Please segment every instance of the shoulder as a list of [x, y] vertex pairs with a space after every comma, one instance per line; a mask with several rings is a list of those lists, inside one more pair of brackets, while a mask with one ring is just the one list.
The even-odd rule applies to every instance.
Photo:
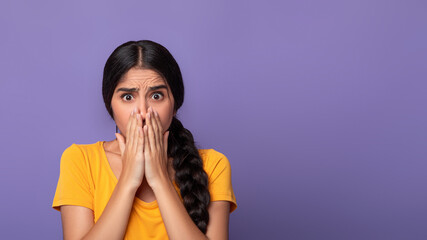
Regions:
[[102, 147], [101, 142], [97, 141], [99, 142], [88, 144], [79, 144], [73, 143], [64, 150], [61, 157], [61, 164], [74, 164], [79, 163], [84, 164], [85, 160], [89, 159], [91, 155], [99, 149], [99, 147]]
[[95, 151], [99, 149], [99, 147], [102, 147], [102, 142], [100, 141], [97, 142], [89, 144], [79, 144], [73, 143], [64, 150], [63, 154], [69, 154], [73, 155], [78, 154], [78, 155], [87, 154], [93, 151]]
[[222, 153], [214, 149], [198, 149], [199, 154], [203, 161], [205, 163], [209, 164], [218, 162], [223, 161], [228, 161], [227, 157]]
[[230, 163], [227, 157], [222, 153], [214, 149], [199, 149], [199, 154], [203, 162], [203, 167], [207, 174], [210, 176], [212, 172], [217, 171], [222, 171], [225, 169], [230, 169]]
[[213, 149], [199, 149], [199, 153], [202, 159], [203, 163], [203, 167], [205, 171], [208, 176], [210, 197], [210, 201], [228, 201], [232, 203], [230, 208], [230, 212], [232, 212], [236, 209], [237, 205], [232, 185], [232, 175], [230, 163], [228, 159], [224, 154]]

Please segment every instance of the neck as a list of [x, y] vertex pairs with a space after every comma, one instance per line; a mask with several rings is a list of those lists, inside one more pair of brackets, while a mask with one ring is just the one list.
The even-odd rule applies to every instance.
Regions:
[[116, 154], [120, 156], [121, 156], [121, 153], [118, 141], [119, 140], [115, 139], [110, 141], [104, 143], [104, 145], [105, 149], [112, 153]]

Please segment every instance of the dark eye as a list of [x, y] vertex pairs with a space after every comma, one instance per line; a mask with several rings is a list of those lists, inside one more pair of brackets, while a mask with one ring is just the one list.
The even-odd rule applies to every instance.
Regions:
[[163, 98], [163, 94], [159, 92], [155, 92], [157, 93], [153, 93], [152, 98], [152, 99], [157, 100], [161, 100]]
[[124, 94], [120, 97], [125, 101], [129, 101], [133, 99], [133, 96], [130, 94]]

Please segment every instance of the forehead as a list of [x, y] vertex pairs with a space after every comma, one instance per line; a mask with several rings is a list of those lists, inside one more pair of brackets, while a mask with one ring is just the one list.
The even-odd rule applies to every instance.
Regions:
[[145, 88], [156, 85], [163, 84], [167, 85], [166, 81], [164, 81], [163, 77], [156, 72], [152, 70], [148, 69], [143, 69], [131, 68], [127, 73], [123, 75], [117, 86], [117, 87], [122, 86]]

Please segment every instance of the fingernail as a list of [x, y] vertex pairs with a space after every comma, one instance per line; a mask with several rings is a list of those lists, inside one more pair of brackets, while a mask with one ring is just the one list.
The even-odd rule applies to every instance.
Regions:
[[145, 117], [150, 118], [150, 112], [145, 115], [147, 116]]
[[159, 116], [157, 111], [154, 112], [156, 117], [158, 117]]

